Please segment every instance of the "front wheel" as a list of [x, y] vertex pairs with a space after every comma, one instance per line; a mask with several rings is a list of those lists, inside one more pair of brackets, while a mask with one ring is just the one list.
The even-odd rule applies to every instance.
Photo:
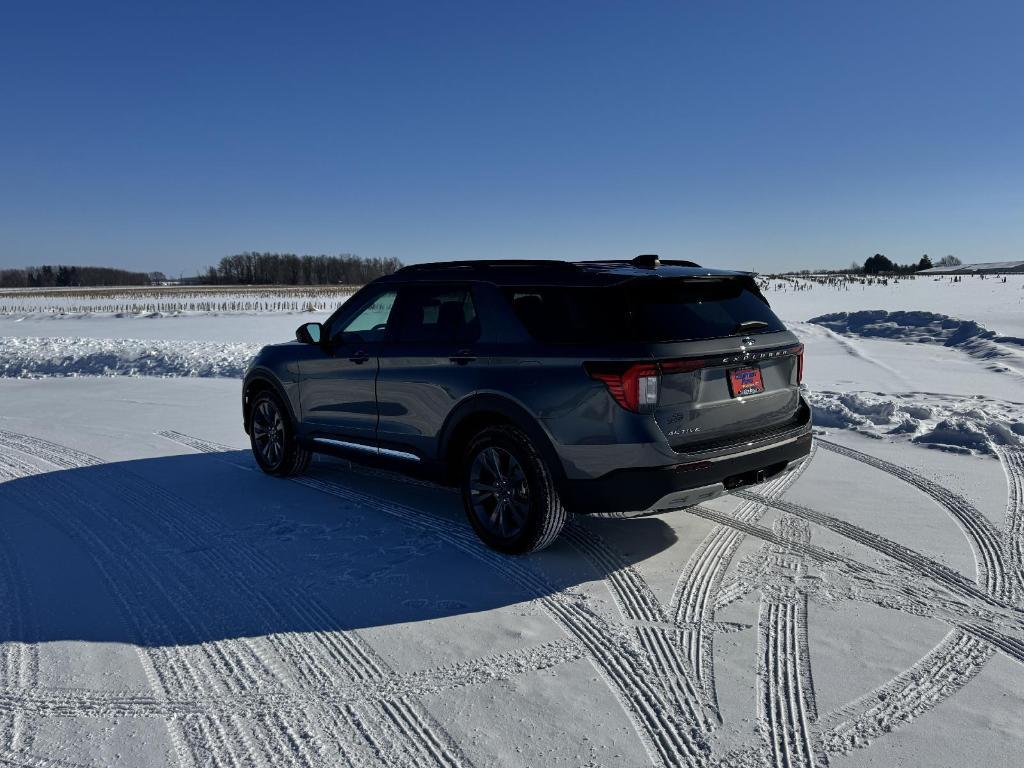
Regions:
[[268, 474], [279, 476], [288, 476], [302, 473], [307, 467], [311, 458], [311, 453], [299, 445], [295, 432], [287, 411], [277, 396], [273, 392], [265, 391], [255, 395], [251, 405], [250, 438], [253, 454], [261, 469]]
[[462, 495], [467, 517], [479, 537], [491, 548], [509, 554], [522, 554], [544, 549], [557, 538], [567, 520], [567, 513], [561, 502], [548, 467], [524, 433], [511, 426], [496, 426], [484, 430], [473, 439], [466, 453], [462, 474]]

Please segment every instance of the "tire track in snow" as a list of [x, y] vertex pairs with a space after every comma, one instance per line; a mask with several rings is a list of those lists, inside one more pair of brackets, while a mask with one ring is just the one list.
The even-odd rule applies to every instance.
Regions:
[[791, 324], [798, 333], [821, 338], [826, 338], [833, 342], [849, 356], [862, 361], [879, 369], [892, 376], [898, 390], [913, 390], [914, 382], [910, 381], [898, 370], [876, 359], [863, 351], [857, 343], [848, 337], [841, 336], [830, 329], [820, 325], [803, 322]]
[[961, 630], [953, 630], [939, 644], [911, 667], [885, 684], [845, 706], [831, 712], [820, 720], [821, 736], [824, 749], [831, 754], [844, 754], [869, 745], [873, 740], [909, 723], [943, 702], [962, 688], [976, 676], [995, 651], [988, 643]]
[[[419, 758], [414, 755], [404, 758], [410, 760], [433, 760], [442, 765], [468, 763], [468, 759], [446, 734], [439, 735], [443, 730], [417, 701], [403, 699], [396, 702], [371, 702], [365, 705], [374, 710], [369, 718], [362, 718], [355, 712], [349, 713], [369, 741], [379, 750], [393, 752], [406, 745], [417, 747], [421, 754]], [[158, 435], [203, 453], [221, 454], [238, 450], [175, 431], [161, 431]], [[367, 673], [371, 677], [383, 677], [382, 660], [353, 633], [316, 633], [330, 644], [337, 645], [339, 639], [347, 643], [360, 642], [359, 656], [373, 659], [372, 669]], [[325, 685], [333, 679], [331, 673], [321, 668], [319, 673], [314, 672], [317, 666], [314, 662], [303, 675], [304, 682], [313, 687]], [[230, 465], [243, 469], [252, 468], [227, 461]], [[365, 671], [360, 677], [368, 676]]]
[[[347, 706], [345, 712], [378, 753], [399, 757], [409, 765], [460, 765], [469, 763], [468, 758], [418, 701], [403, 698], [393, 702], [367, 702], [360, 706], [371, 711], [360, 713]], [[286, 658], [291, 658], [290, 667], [295, 667], [294, 659], [305, 659], [306, 665], [299, 670], [302, 683], [315, 689], [331, 683], [339, 672], [355, 669], [355, 678], [380, 678], [388, 674], [383, 661], [355, 632], [314, 632], [314, 627], [329, 617], [323, 609], [318, 608], [311, 616], [309, 632], [324, 645], [329, 655], [347, 661], [338, 668], [329, 659], [326, 665], [309, 653], [308, 644], [293, 643], [290, 653], [281, 654]], [[170, 440], [204, 453], [216, 454], [239, 450], [174, 431], [156, 433]], [[292, 598], [293, 608], [310, 601], [296, 593]], [[230, 465], [243, 469], [251, 468], [228, 461]]]
[[825, 449], [888, 473], [919, 489], [948, 511], [961, 528], [972, 547], [978, 567], [978, 581], [994, 598], [1005, 599], [1009, 585], [1002, 559], [1002, 539], [996, 527], [966, 499], [936, 483], [923, 477], [908, 469], [839, 444], [818, 438], [817, 442]]
[[1003, 633], [1008, 630], [1024, 637], [1024, 612], [1006, 603], [1001, 610], [991, 609], [986, 605], [961, 599], [947, 590], [937, 589], [908, 581], [906, 570], [891, 573], [815, 545], [789, 541], [778, 533], [755, 523], [748, 523], [716, 510], [698, 506], [689, 510], [691, 514], [735, 528], [775, 546], [787, 547], [808, 558], [814, 564], [848, 580], [858, 589], [847, 598], [874, 603], [886, 608], [905, 611], [918, 615], [926, 615], [967, 631], [982, 633], [1012, 658], [1024, 663], [1024, 642]]
[[1011, 599], [1018, 602], [1024, 599], [1024, 449], [997, 445], [996, 450], [1007, 479], [1008, 497], [1004, 530], [1004, 538], [1007, 564], [1013, 579]]
[[[240, 736], [229, 738], [200, 725], [188, 749], [199, 753], [210, 745], [217, 761], [226, 756], [243, 765], [242, 754], [266, 754], [275, 765], [286, 759], [302, 764], [342, 759], [348, 762], [398, 762], [404, 765], [460, 765], [468, 762], [446, 734], [438, 735], [438, 728], [415, 702], [399, 701], [372, 713], [359, 710], [374, 705], [345, 705], [342, 712], [321, 713], [320, 733], [312, 755], [291, 725], [277, 715], [261, 716], [249, 724], [250, 735], [236, 723]], [[357, 678], [383, 676], [381, 661], [352, 633], [316, 631], [332, 619], [298, 590], [291, 590], [284, 602], [309, 626], [312, 642], [301, 631], [269, 634], [264, 644], [251, 640], [204, 643], [214, 659], [208, 675], [219, 682], [221, 695], [237, 694], [236, 686], [281, 686], [277, 670], [283, 665], [296, 673], [298, 685], [320, 685], [347, 674]], [[270, 627], [273, 618], [294, 625], [296, 620], [282, 616], [276, 602], [267, 599], [246, 577], [225, 564], [220, 554], [229, 549], [265, 584], [276, 569], [251, 548], [242, 546], [203, 512], [189, 506], [156, 485], [99, 467], [104, 485], [115, 490], [120, 499], [138, 508], [150, 508], [151, 518], [162, 522], [167, 530], [161, 541], [185, 538], [185, 551], [201, 562], [193, 568], [193, 582], [201, 585], [204, 573], [215, 572], [258, 607]], [[0, 432], [0, 443], [31, 452], [66, 469], [87, 461], [92, 466], [102, 463], [97, 459], [36, 438]], [[177, 670], [172, 661], [158, 659], [149, 665], [155, 675]], [[178, 606], [186, 612], [193, 601], [190, 595], [180, 594]], [[341, 754], [334, 756], [326, 754], [325, 737]], [[211, 539], [222, 543], [218, 553], [208, 552]], [[261, 645], [269, 645], [277, 658], [268, 659]], [[145, 574], [148, 561], [136, 565]], [[137, 536], [148, 535], [144, 529], [136, 529]], [[118, 518], [108, 524], [132, 522]], [[179, 679], [173, 691], [184, 687]], [[175, 557], [172, 566], [184, 559]], [[152, 577], [159, 583], [160, 572]]]
[[633, 722], [636, 730], [654, 762], [665, 765], [692, 764], [702, 750], [694, 741], [686, 722], [679, 719], [660, 691], [649, 683], [650, 671], [634, 649], [623, 643], [615, 629], [599, 616], [548, 582], [546, 578], [524, 564], [525, 559], [511, 559], [485, 548], [473, 534], [447, 520], [430, 517], [415, 509], [354, 491], [340, 484], [307, 477], [299, 477], [292, 480], [354, 503], [376, 509], [396, 517], [413, 526], [429, 532], [487, 565], [534, 596], [552, 619], [568, 634], [576, 638], [586, 650], [588, 658], [601, 674]]
[[941, 585], [953, 592], [969, 599], [980, 600], [1000, 608], [1005, 607], [1005, 603], [995, 599], [962, 574], [915, 551], [849, 522], [795, 503], [774, 499], [749, 491], [738, 491], [734, 495], [757, 501], [784, 513], [796, 516], [821, 526], [886, 556]]
[[[556, 587], [543, 575], [530, 565], [531, 558], [509, 558], [484, 547], [468, 527], [423, 512], [415, 508], [360, 492], [339, 483], [307, 475], [289, 478], [294, 482], [343, 499], [351, 503], [386, 513], [417, 529], [433, 535], [481, 562], [534, 597], [554, 621], [570, 636], [575, 638], [587, 652], [587, 657], [601, 675], [631, 720], [638, 735], [655, 764], [671, 766], [700, 763], [706, 750], [691, 729], [690, 723], [679, 716], [659, 688], [650, 683], [651, 671], [644, 657], [637, 654], [605, 620], [584, 605], [581, 600]], [[208, 441], [191, 438], [195, 445], [203, 445], [204, 452], [215, 453], [237, 450]]]
[[140, 717], [179, 718], [200, 717], [210, 714], [220, 717], [236, 715], [252, 716], [256, 713], [302, 715], [311, 707], [326, 703], [336, 706], [357, 702], [425, 695], [509, 680], [526, 673], [549, 669], [584, 658], [584, 650], [579, 643], [566, 639], [528, 648], [431, 669], [338, 685], [315, 693], [289, 690], [250, 690], [231, 697], [202, 695], [198, 692], [176, 699], [148, 694], [111, 692], [88, 689], [46, 689], [36, 686], [26, 687], [6, 686], [0, 689], [0, 713], [18, 712], [61, 717]]
[[[976, 675], [982, 665], [994, 652], [994, 647], [957, 626], [936, 648], [907, 671], [883, 686], [818, 720], [816, 728], [818, 735], [812, 744], [821, 744], [814, 758], [820, 762], [829, 754], [846, 752], [869, 744], [873, 738], [892, 731], [949, 697]], [[756, 524], [734, 519], [717, 511], [699, 507], [691, 510], [693, 514], [726, 525], [734, 525], [746, 534], [759, 537], [770, 544], [786, 547], [787, 541], [777, 533]], [[813, 546], [790, 542], [791, 547], [821, 564], [830, 564], [863, 576], [886, 576], [882, 572]], [[744, 751], [734, 756], [738, 764], [746, 765], [766, 760], [764, 751]], [[777, 756], [788, 757], [787, 753], [774, 749]], [[971, 641], [966, 644], [956, 642], [962, 638]], [[759, 649], [767, 644], [759, 640]], [[784, 761], [773, 764], [785, 765]]]
[[[6, 521], [0, 521], [0, 633], [0, 678], [7, 684], [35, 689], [39, 681], [39, 663], [38, 644], [30, 639], [37, 637], [35, 618], [28, 581], [24, 574], [21, 554], [13, 541], [7, 534], [9, 528]], [[14, 710], [0, 718], [0, 751], [16, 752], [31, 749], [34, 739], [35, 723], [24, 718], [24, 713]], [[10, 479], [0, 464], [0, 482]]]
[[[823, 718], [821, 725], [823, 749], [830, 753], [846, 752], [869, 743], [875, 738], [918, 717], [946, 699], [973, 679], [997, 649], [1024, 663], [1024, 642], [1000, 633], [979, 622], [961, 618], [950, 633], [928, 654], [908, 670], [884, 685]], [[1001, 550], [989, 541], [973, 544], [973, 552], [993, 549], [995, 566], [986, 570], [996, 578], [987, 578], [982, 559], [976, 556], [979, 582], [985, 581], [986, 592], [960, 574], [911, 550], [844, 521], [791, 503], [769, 500], [770, 505], [788, 513], [799, 515], [890, 557], [913, 572], [923, 575], [955, 594], [999, 607], [1010, 608], [993, 593], [998, 589], [1008, 590], [1007, 581], [997, 578], [1002, 571]], [[966, 501], [929, 481], [925, 491], [959, 523], [965, 516], [981, 516]], [[1021, 545], [1020, 531], [1013, 468], [1007, 472], [1010, 487], [1005, 545], [1007, 555]], [[975, 530], [985, 531], [990, 527], [982, 523], [962, 526], [969, 540]], [[879, 460], [883, 472], [893, 467]], [[911, 485], [920, 488], [922, 483], [910, 481]], [[755, 496], [749, 492], [740, 492], [745, 496]]]
[[[577, 549], [604, 578], [624, 619], [631, 623], [635, 622], [633, 629], [657, 680], [662, 684], [665, 696], [694, 731], [709, 732], [712, 727], [704, 711], [704, 696], [695, 684], [693, 672], [688, 666], [678, 647], [679, 630], [673, 626], [667, 613], [647, 583], [633, 567], [625, 562], [601, 537], [577, 523], [571, 523], [563, 532], [563, 537]], [[695, 745], [706, 759], [708, 746], [704, 740]]]
[[[78, 469], [91, 466], [98, 466], [104, 463], [99, 459], [83, 452], [29, 435], [0, 430], [0, 445], [20, 452], [26, 455], [42, 459], [52, 465], [64, 469]], [[27, 464], [32, 474], [39, 474], [42, 470]]]
[[[258, 681], [260, 661], [246, 643], [222, 641], [193, 643], [202, 633], [189, 614], [196, 604], [195, 593], [187, 591], [184, 574], [174, 561], [154, 563], [154, 553], [141, 550], [142, 536], [130, 518], [112, 518], [86, 495], [63, 480], [59, 474], [33, 475], [31, 465], [20, 464], [10, 455], [0, 455], [0, 461], [25, 475], [11, 492], [30, 507], [40, 510], [55, 527], [82, 545], [104, 578], [119, 607], [124, 620], [146, 647], [135, 647], [148, 680], [157, 691], [172, 695], [191, 690], [203, 690], [212, 680], [215, 691], [224, 695], [235, 694]], [[304, 750], [301, 744], [290, 744], [278, 733], [269, 733], [266, 721], [245, 724], [235, 717], [218, 720], [204, 716], [184, 724], [169, 724], [169, 732], [182, 764], [245, 765], [260, 755], [272, 762], [291, 765], [303, 764], [294, 758]], [[46, 451], [51, 456], [59, 450], [51, 445]], [[11, 436], [7, 433], [0, 433], [0, 443]], [[76, 510], [76, 515], [66, 515], [68, 509]], [[137, 598], [141, 591], [146, 599]]]
[[[677, 625], [693, 625], [700, 629], [682, 631], [680, 641], [686, 653], [686, 659], [716, 716], [720, 720], [713, 666], [713, 626], [717, 601], [725, 574], [744, 537], [743, 533], [730, 526], [717, 525], [703, 540], [688, 562], [677, 583], [670, 611]], [[796, 481], [813, 459], [815, 449], [813, 445], [811, 453], [805, 461], [791, 472], [774, 479], [762, 486], [764, 495], [772, 498], [780, 496]], [[767, 510], [763, 504], [745, 501], [737, 510], [736, 517], [748, 521], [758, 521]]]
[[764, 751], [774, 766], [799, 767], [828, 764], [823, 751], [814, 749], [811, 728], [817, 716], [807, 637], [807, 595], [798, 584], [805, 571], [801, 548], [789, 544], [807, 545], [811, 536], [808, 523], [793, 516], [784, 516], [773, 525], [780, 542], [765, 547], [770, 568], [769, 582], [763, 585], [759, 611], [757, 683], [758, 721], [762, 735]]
[[[282, 575], [280, 567], [253, 548], [233, 540], [216, 520], [187, 505], [158, 486], [150, 489], [160, 500], [159, 510], [176, 512], [168, 521], [169, 530], [181, 518], [191, 520], [203, 515], [210, 532], [192, 543], [205, 561], [199, 573], [218, 566], [222, 562], [218, 553], [204, 551], [207, 536], [215, 536], [263, 582], [272, 581], [283, 599], [269, 601], [261, 590], [253, 590], [246, 579], [236, 579], [236, 589], [248, 592], [250, 600], [268, 620], [268, 626], [297, 626], [295, 631], [269, 633], [265, 640], [275, 654], [277, 664], [295, 677], [294, 684], [314, 691], [336, 683], [339, 678], [352, 681], [385, 677], [391, 671], [380, 657], [354, 632], [323, 630], [338, 623], [321, 605], [299, 589], [291, 587]], [[468, 763], [468, 759], [416, 700], [402, 700], [391, 703], [359, 702], [325, 712], [320, 737], [335, 740], [343, 733], [355, 734], [360, 741], [340, 741], [335, 745], [353, 754], [360, 761], [398, 762], [403, 765], [459, 765]], [[329, 759], [321, 745], [321, 759]], [[282, 612], [281, 605], [287, 605], [287, 614]], [[225, 581], [234, 575], [225, 573]]]
[[[957, 628], [946, 635], [935, 648], [906, 671], [852, 703], [828, 715], [822, 723], [824, 746], [831, 753], [844, 753], [870, 743], [874, 739], [909, 722], [949, 698], [975, 677], [995, 652], [995, 648], [976, 634]], [[1024, 534], [1017, 517], [1020, 473], [1014, 474], [1001, 451], [999, 455], [1009, 482], [1006, 538], [1000, 543], [994, 528], [969, 502], [935, 483], [899, 466], [832, 442], [818, 439], [824, 448], [887, 472], [926, 493], [948, 512], [960, 526], [971, 545], [977, 565], [977, 583], [991, 597], [1000, 601], [1013, 596], [1013, 552], [1021, 550]], [[1011, 564], [1011, 577], [1006, 579], [1001, 556], [1004, 549]], [[926, 572], [941, 579], [945, 575], [942, 570], [929, 568]]]
[[27, 753], [0, 754], [0, 766], [7, 768], [95, 768], [95, 765], [79, 763], [66, 759]]
[[[253, 594], [254, 602], [259, 603], [268, 617], [294, 625], [296, 616], [304, 626], [296, 631], [270, 634], [267, 639], [285, 668], [294, 673], [300, 686], [313, 690], [336, 684], [339, 676], [355, 680], [381, 678], [390, 674], [390, 670], [379, 656], [356, 633], [320, 629], [337, 623], [325, 609], [298, 589], [289, 587], [278, 566], [249, 547], [230, 545], [242, 559], [250, 559], [256, 572], [272, 575], [284, 593], [284, 601], [295, 616], [287, 617], [282, 614], [276, 602], [269, 602], [260, 594]], [[346, 730], [358, 732], [378, 759], [412, 765], [455, 765], [469, 763], [461, 751], [419, 703], [413, 699], [393, 702], [359, 702], [328, 713], [324, 729], [330, 735]], [[170, 508], [181, 503], [173, 497], [163, 499], [163, 506]]]
[[[49, 476], [45, 478], [47, 486], [25, 490], [26, 482], [38, 481], [41, 476], [38, 468], [18, 458], [13, 452], [0, 453], [0, 465], [5, 476], [22, 481], [15, 486], [8, 486], [2, 490], [20, 498], [31, 506], [41, 502], [43, 512], [53, 526], [84, 547], [100, 574], [128, 625], [134, 624], [136, 634], [143, 642], [154, 634], [152, 628], [166, 629], [162, 616], [153, 614], [146, 602], [135, 605], [121, 585], [128, 582], [112, 577], [111, 570], [120, 567], [119, 554], [108, 547], [109, 537], [97, 537], [93, 526], [84, 525], [77, 515], [64, 515], [63, 501], [75, 509], [75, 499], [68, 496], [62, 483]], [[152, 656], [154, 652], [137, 646], [136, 652], [153, 690], [163, 694], [174, 681], [166, 681], [158, 672]], [[199, 765], [198, 749], [186, 746], [186, 735], [180, 725], [168, 729], [181, 765]], [[195, 671], [187, 659], [182, 658], [179, 666], [177, 658], [163, 670], [174, 674], [180, 683], [182, 674]], [[12, 433], [0, 432], [0, 445], [19, 450], [31, 446], [31, 440], [18, 441]], [[213, 741], [209, 722], [197, 722], [194, 726], [195, 730], [202, 732], [209, 743]], [[47, 454], [56, 457], [58, 451], [47, 448]], [[202, 683], [192, 674], [192, 682], [198, 686]]]
[[714, 608], [715, 612], [719, 611], [731, 604], [741, 599], [756, 589], [756, 587], [742, 579], [737, 578], [723, 584], [714, 603]]

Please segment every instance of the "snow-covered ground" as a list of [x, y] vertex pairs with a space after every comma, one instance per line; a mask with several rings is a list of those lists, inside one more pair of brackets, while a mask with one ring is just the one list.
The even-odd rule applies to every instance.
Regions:
[[308, 476], [289, 481], [267, 477], [254, 467], [240, 423], [237, 363], [254, 344], [288, 338], [309, 313], [219, 313], [150, 317], [9, 315], [0, 321], [0, 540], [0, 763], [31, 766], [470, 765], [1017, 766], [1024, 748], [1024, 458], [1024, 382], [1012, 368], [917, 330], [881, 337], [808, 321], [835, 312], [915, 310], [976, 322], [1000, 336], [1023, 337], [1020, 276], [1005, 283], [917, 281], [851, 290], [769, 291], [768, 298], [806, 343], [806, 379], [820, 428], [814, 455], [798, 474], [691, 510], [632, 520], [576, 519], [552, 549], [526, 558], [499, 557], [478, 545], [452, 491], [327, 459], [316, 460]]
[[1024, 336], [1024, 275], [1005, 275], [1007, 282], [1003, 283], [1003, 276], [963, 276], [960, 282], [952, 282], [950, 277], [922, 277], [888, 280], [886, 285], [881, 283], [853, 285], [838, 289], [813, 284], [810, 280], [799, 278], [792, 281], [772, 280], [766, 295], [786, 320], [804, 320], [829, 312], [872, 310], [876, 309], [937, 312], [964, 320], [972, 320], [1002, 335]]
[[964, 277], [961, 282], [928, 278], [905, 279], [888, 285], [825, 286], [806, 280], [772, 281], [765, 295], [806, 345], [806, 379], [819, 426], [854, 430], [871, 436], [955, 452], [993, 453], [998, 446], [1024, 445], [1024, 275], [1005, 277]]

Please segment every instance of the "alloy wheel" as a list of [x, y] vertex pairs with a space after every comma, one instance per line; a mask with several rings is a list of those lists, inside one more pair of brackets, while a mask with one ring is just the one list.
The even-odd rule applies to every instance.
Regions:
[[477, 453], [471, 465], [469, 482], [470, 502], [476, 518], [491, 534], [501, 538], [513, 538], [522, 531], [528, 519], [530, 507], [530, 493], [526, 475], [517, 459], [508, 450], [490, 445]]
[[253, 436], [256, 447], [262, 457], [270, 466], [275, 467], [279, 465], [284, 455], [284, 424], [278, 409], [270, 400], [264, 399], [258, 403], [253, 415]]

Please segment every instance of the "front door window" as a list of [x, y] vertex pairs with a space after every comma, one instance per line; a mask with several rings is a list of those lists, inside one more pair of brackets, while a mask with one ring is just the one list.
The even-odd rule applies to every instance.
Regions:
[[377, 295], [372, 301], [345, 324], [340, 324], [336, 330], [332, 329], [332, 341], [346, 341], [369, 343], [382, 342], [385, 338], [389, 320], [397, 295], [396, 291], [390, 290]]

